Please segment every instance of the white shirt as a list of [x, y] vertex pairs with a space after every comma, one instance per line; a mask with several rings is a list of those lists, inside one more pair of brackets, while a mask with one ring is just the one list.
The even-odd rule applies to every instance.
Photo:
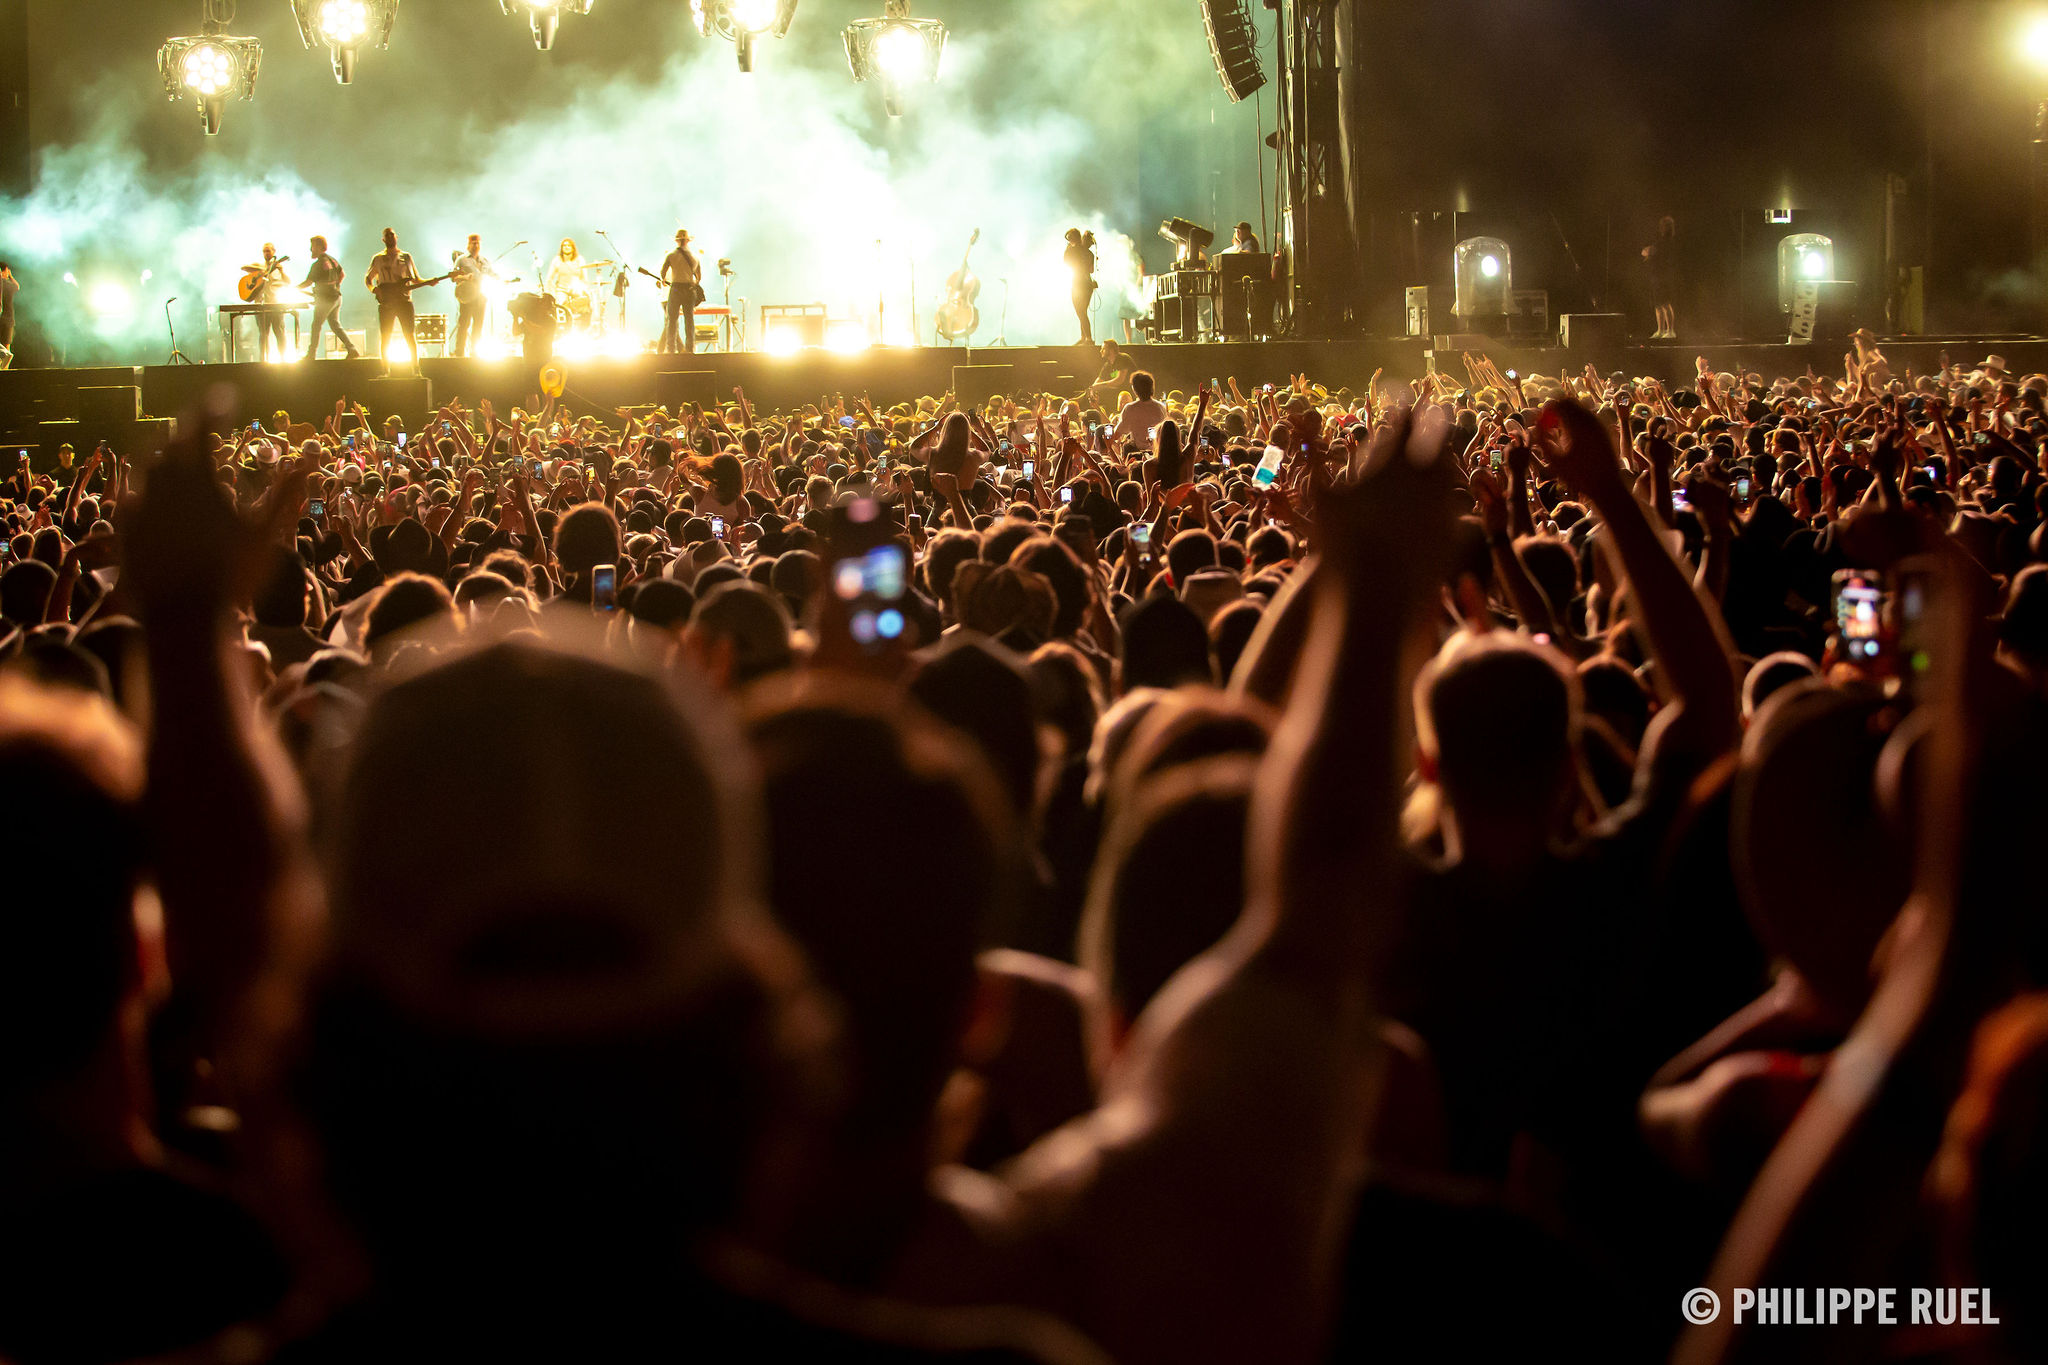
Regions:
[[1135, 400], [1124, 407], [1112, 436], [1113, 441], [1133, 437], [1147, 441], [1152, 440], [1157, 430], [1167, 420], [1167, 410], [1163, 404], [1155, 400]]

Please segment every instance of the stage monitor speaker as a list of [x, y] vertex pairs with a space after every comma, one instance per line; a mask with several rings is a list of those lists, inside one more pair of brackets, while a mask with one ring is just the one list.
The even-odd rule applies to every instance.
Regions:
[[1508, 333], [1515, 338], [1547, 338], [1550, 334], [1547, 290], [1514, 290], [1511, 294], [1512, 311], [1508, 319]]
[[982, 405], [998, 393], [1008, 394], [1014, 389], [1016, 366], [1012, 364], [983, 364], [979, 365], [957, 365], [952, 368], [951, 386], [956, 399], [962, 406]]
[[1242, 102], [1266, 84], [1259, 53], [1258, 38], [1246, 0], [1202, 0], [1202, 12], [1215, 68], [1227, 96], [1234, 103]]
[[1625, 348], [1630, 339], [1628, 320], [1625, 314], [1610, 313], [1562, 315], [1562, 343], [1567, 350]]
[[142, 409], [140, 388], [135, 386], [114, 386], [110, 387], [86, 387], [78, 390], [78, 414], [81, 421], [99, 426], [132, 423], [140, 418]]
[[1446, 286], [1408, 286], [1405, 291], [1406, 305], [1406, 336], [1428, 338], [1433, 335], [1435, 327], [1451, 324], [1454, 305], [1454, 291]]
[[1854, 281], [1802, 281], [1795, 286], [1788, 330], [1788, 342], [1792, 344], [1845, 342], [1856, 327], [1858, 288]]
[[366, 385], [365, 405], [374, 413], [397, 414], [411, 422], [431, 414], [434, 410], [430, 380], [424, 377], [392, 376], [369, 380]]

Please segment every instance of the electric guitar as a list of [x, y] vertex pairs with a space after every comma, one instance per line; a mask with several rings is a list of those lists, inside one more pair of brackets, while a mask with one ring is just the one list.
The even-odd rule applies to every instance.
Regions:
[[979, 314], [976, 303], [982, 284], [969, 268], [969, 258], [974, 245], [978, 243], [980, 230], [976, 228], [964, 253], [961, 267], [946, 280], [947, 298], [938, 311], [936, 324], [939, 335], [947, 341], [956, 341], [971, 337], [979, 326]]
[[[694, 282], [686, 282], [689, 289], [692, 309], [706, 302], [707, 296], [701, 284]], [[644, 275], [666, 289], [671, 289], [681, 286], [672, 285], [653, 272], [643, 267], [636, 267], [637, 273]]]
[[268, 284], [286, 282], [273, 278], [290, 257], [285, 256], [277, 258], [266, 267], [244, 267], [244, 274], [237, 287], [238, 296], [245, 303], [255, 302], [258, 295]]
[[391, 282], [371, 287], [380, 304], [393, 304], [408, 300], [413, 290], [435, 286], [449, 279], [457, 272], [451, 271], [429, 279], [415, 279], [407, 281]]

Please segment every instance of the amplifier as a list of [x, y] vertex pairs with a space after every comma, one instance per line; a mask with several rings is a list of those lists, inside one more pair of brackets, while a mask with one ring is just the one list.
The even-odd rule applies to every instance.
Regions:
[[1199, 270], [1179, 270], [1167, 272], [1157, 277], [1156, 298], [1183, 298], [1216, 297], [1220, 296], [1220, 277], [1216, 272]]
[[1447, 326], [1453, 321], [1454, 295], [1450, 288], [1439, 286], [1408, 286], [1405, 291], [1406, 335], [1412, 337], [1428, 337], [1433, 335], [1438, 327]]
[[1566, 349], [1625, 347], [1629, 340], [1628, 317], [1624, 314], [1565, 314], [1562, 319], [1562, 340]]

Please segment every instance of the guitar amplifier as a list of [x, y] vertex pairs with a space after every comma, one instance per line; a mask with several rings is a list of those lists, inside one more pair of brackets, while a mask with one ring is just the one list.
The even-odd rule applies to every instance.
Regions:
[[1431, 337], [1437, 327], [1451, 323], [1454, 306], [1453, 290], [1440, 286], [1408, 286], [1405, 291], [1406, 335], [1410, 337]]
[[1167, 272], [1157, 277], [1157, 289], [1155, 297], [1162, 299], [1220, 297], [1220, 277], [1216, 272], [1203, 270], [1176, 270]]

